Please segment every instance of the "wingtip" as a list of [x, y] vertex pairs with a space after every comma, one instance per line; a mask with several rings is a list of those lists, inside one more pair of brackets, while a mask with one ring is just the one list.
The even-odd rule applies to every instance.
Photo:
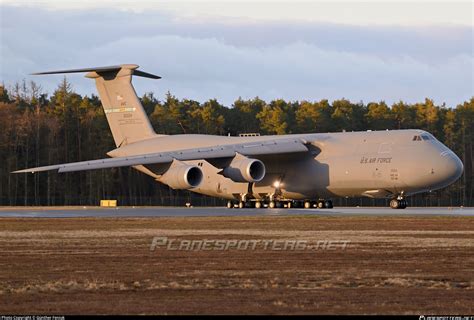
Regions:
[[28, 173], [29, 173], [33, 174], [38, 172], [42, 170], [38, 170], [38, 168], [28, 168], [26, 169], [16, 170], [9, 173], [13, 174]]
[[10, 172], [12, 174], [27, 173], [34, 173], [34, 171], [22, 170], [18, 170]]

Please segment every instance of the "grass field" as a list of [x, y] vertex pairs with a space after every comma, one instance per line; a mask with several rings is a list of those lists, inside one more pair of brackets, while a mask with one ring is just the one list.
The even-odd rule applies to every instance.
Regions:
[[[98, 314], [220, 314], [224, 313], [305, 314], [313, 313], [390, 314], [474, 314], [474, 217], [373, 217], [269, 216], [262, 217], [110, 218], [70, 218], [64, 219], [0, 218], [0, 313], [76, 314], [81, 313]], [[311, 242], [349, 240], [346, 250], [266, 250], [258, 246], [255, 250], [168, 250], [164, 247], [149, 251], [154, 236], [162, 236], [179, 240], [244, 240], [255, 239], [302, 240]]]

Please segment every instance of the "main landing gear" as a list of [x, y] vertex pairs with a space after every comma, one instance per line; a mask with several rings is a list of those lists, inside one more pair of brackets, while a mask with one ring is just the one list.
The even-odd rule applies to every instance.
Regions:
[[326, 208], [329, 209], [333, 208], [333, 204], [331, 200], [327, 200], [319, 199], [321, 200], [314, 201], [310, 201], [308, 200], [304, 202], [304, 208], [308, 209], [311, 208], [326, 209]]
[[332, 200], [322, 200], [318, 201], [318, 208], [323, 208], [332, 209], [333, 207], [333, 205]]
[[303, 208], [310, 209], [308, 208], [328, 209], [333, 208], [333, 204], [331, 200], [325, 200], [321, 199], [316, 201], [308, 200], [303, 201], [283, 200], [272, 200], [268, 201], [251, 199], [253, 200], [235, 202], [237, 201], [227, 201], [227, 208], [254, 208], [258, 209], [267, 207], [271, 209], [278, 208]]

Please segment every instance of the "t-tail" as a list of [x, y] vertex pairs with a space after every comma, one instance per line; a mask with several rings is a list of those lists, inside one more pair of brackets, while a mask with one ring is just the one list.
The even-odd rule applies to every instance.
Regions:
[[98, 92], [101, 102], [116, 145], [118, 147], [123, 145], [157, 136], [135, 91], [131, 82], [132, 75], [155, 79], [162, 78], [152, 74], [137, 70], [139, 66], [134, 64], [124, 64], [115, 66], [65, 70], [35, 73], [32, 75], [38, 75], [87, 72], [86, 77], [95, 79]]

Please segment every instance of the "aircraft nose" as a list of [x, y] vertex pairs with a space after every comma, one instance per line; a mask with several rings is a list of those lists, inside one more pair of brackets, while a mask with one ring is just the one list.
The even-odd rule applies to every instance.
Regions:
[[446, 186], [456, 181], [462, 175], [463, 171], [463, 163], [452, 151], [448, 149], [449, 150], [443, 151], [440, 155], [440, 159], [438, 163], [437, 170], [439, 172], [434, 172], [437, 174], [439, 181], [442, 186]]

